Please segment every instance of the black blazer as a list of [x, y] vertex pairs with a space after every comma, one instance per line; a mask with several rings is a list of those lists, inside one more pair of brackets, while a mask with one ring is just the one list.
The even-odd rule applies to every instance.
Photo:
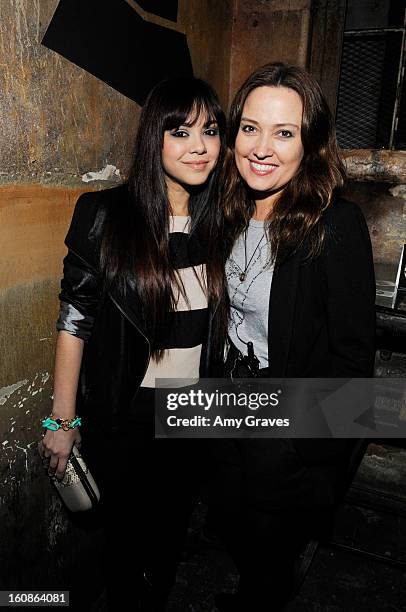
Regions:
[[[268, 337], [270, 377], [301, 377], [305, 378], [332, 377], [369, 377], [373, 375], [375, 348], [375, 282], [371, 243], [366, 222], [358, 206], [342, 199], [336, 199], [323, 215], [327, 238], [322, 254], [314, 261], [306, 261], [306, 246], [282, 263], [276, 262], [270, 294], [269, 323]], [[334, 503], [340, 481], [345, 478], [351, 455], [358, 440], [332, 439], [293, 439], [292, 444], [305, 465], [310, 468], [320, 503], [327, 504]]]
[[[270, 378], [368, 377], [373, 375], [375, 332], [375, 286], [372, 253], [368, 230], [362, 214], [357, 205], [337, 198], [324, 213], [321, 222], [325, 224], [326, 240], [320, 257], [309, 260], [306, 245], [284, 261], [276, 259], [269, 299], [268, 343], [269, 373]], [[255, 503], [265, 504], [268, 509], [280, 512], [290, 508], [322, 506], [331, 509], [342, 497], [353, 453], [359, 444], [359, 440], [335, 439], [274, 438], [270, 439], [254, 439], [216, 440], [213, 449], [214, 461], [220, 462], [227, 471], [243, 462], [243, 487], [255, 487]], [[219, 491], [225, 486], [222, 481]]]
[[368, 229], [364, 218], [357, 205], [338, 198], [325, 212], [322, 221], [325, 225], [327, 240], [321, 256], [313, 261], [306, 261], [306, 245], [283, 263], [276, 262], [270, 295], [268, 338], [270, 377], [370, 377], [373, 373], [375, 346], [375, 282], [372, 252]]
[[[125, 216], [125, 207], [131, 205], [126, 184], [112, 189], [86, 193], [79, 197], [65, 242], [68, 252], [64, 260], [64, 274], [61, 284], [60, 300], [76, 308], [85, 318], [92, 331], [90, 338], [85, 344], [77, 396], [78, 414], [85, 415], [87, 423], [95, 419], [103, 430], [109, 431], [117, 427], [122, 419], [126, 417], [129, 407], [135, 398], [148, 366], [151, 352], [150, 340], [141, 320], [139, 299], [135, 288], [128, 283], [125, 298], [113, 283], [109, 288], [104, 285], [100, 265], [100, 250], [106, 218], [114, 209]], [[200, 369], [201, 376], [207, 375], [206, 368], [210, 358], [209, 352], [211, 328], [213, 314], [210, 313], [207, 337], [203, 345]]]

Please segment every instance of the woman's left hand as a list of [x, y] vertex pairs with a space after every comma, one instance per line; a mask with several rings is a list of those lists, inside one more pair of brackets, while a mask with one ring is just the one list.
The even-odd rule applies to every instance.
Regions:
[[81, 436], [78, 428], [65, 431], [61, 430], [55, 431], [47, 430], [43, 438], [38, 445], [38, 450], [50, 477], [55, 476], [59, 479], [62, 479], [65, 473], [66, 467], [73, 445], [80, 449], [81, 441]]

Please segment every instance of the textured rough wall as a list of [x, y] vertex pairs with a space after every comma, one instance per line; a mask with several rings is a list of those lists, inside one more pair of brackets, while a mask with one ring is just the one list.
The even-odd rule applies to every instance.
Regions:
[[[402, 248], [406, 241], [406, 151], [370, 150], [344, 150], [343, 153], [346, 164], [349, 180], [346, 190], [347, 197], [360, 205], [365, 215], [369, 227], [373, 250], [377, 281], [395, 282]], [[404, 298], [400, 303], [400, 308], [404, 309], [406, 304]]]
[[231, 39], [235, 6], [234, 0], [183, 0], [179, 0], [178, 23], [182, 25], [187, 36], [195, 75], [206, 80], [216, 89], [223, 107], [226, 109], [229, 103], [230, 89], [230, 65]]
[[97, 79], [41, 45], [40, 40], [57, 5], [58, 0], [0, 0], [0, 119], [2, 136], [0, 146], [0, 539], [0, 588], [68, 588], [73, 581], [79, 559], [89, 563], [90, 542], [97, 588], [97, 534], [85, 534], [70, 523], [41, 468], [36, 451], [40, 419], [50, 412], [57, 301], [64, 251], [63, 241], [76, 199], [82, 191], [112, 185], [124, 177], [128, 169], [139, 110], [137, 105]]
[[287, 2], [280, 0], [236, 0], [232, 36], [232, 45], [230, 63], [230, 93], [231, 97], [249, 74], [259, 66], [271, 61], [282, 61], [306, 67], [309, 52], [311, 17], [311, 0], [291, 0]]
[[348, 172], [349, 182], [346, 188], [346, 196], [360, 205], [366, 217], [370, 232], [373, 250], [377, 280], [395, 281], [401, 250], [406, 240], [406, 151], [370, 150], [344, 150], [343, 154]]
[[312, 74], [316, 77], [322, 88], [332, 112], [335, 116], [340, 70], [342, 47], [347, 0], [311, 0], [311, 46], [308, 67]]
[[81, 176], [88, 171], [99, 171], [108, 164], [116, 166], [123, 175], [129, 164], [130, 147], [136, 126], [137, 114], [136, 104], [64, 58], [40, 45], [41, 38], [57, 5], [57, 0], [3, 0], [0, 4], [0, 52], [2, 60], [0, 75], [0, 119], [2, 127], [2, 144], [0, 148], [0, 179], [2, 183], [21, 181], [61, 184], [67, 186], [81, 184]]
[[304, 66], [307, 65], [311, 40], [311, 0], [291, 0], [287, 2], [280, 0], [223, 0], [219, 3], [215, 0], [179, 0], [178, 23], [183, 26], [188, 38], [195, 74], [209, 81], [216, 89], [224, 108], [228, 108], [236, 91], [248, 75], [257, 67], [271, 61], [286, 61]]
[[397, 184], [406, 184], [406, 151], [372, 150], [363, 150], [345, 149], [343, 152], [349, 178], [358, 181], [383, 182]]
[[359, 204], [366, 218], [370, 233], [373, 251], [377, 280], [395, 280], [401, 252], [403, 245], [406, 241], [406, 190], [401, 190], [402, 185], [394, 186], [389, 183], [374, 181], [364, 181], [360, 182], [350, 181], [347, 186], [345, 192], [347, 198]]

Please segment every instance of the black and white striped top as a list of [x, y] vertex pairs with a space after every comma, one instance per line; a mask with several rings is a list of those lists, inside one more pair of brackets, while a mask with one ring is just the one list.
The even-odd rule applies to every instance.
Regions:
[[[175, 216], [171, 217], [169, 243], [171, 263], [177, 271], [182, 282], [187, 298], [186, 301], [181, 293], [177, 296], [177, 310], [168, 315], [168, 325], [160, 330], [157, 340], [157, 347], [164, 350], [163, 359], [158, 362], [151, 359], [141, 386], [150, 388], [155, 386], [155, 378], [176, 379], [182, 378], [183, 382], [173, 381], [172, 385], [168, 383], [164, 386], [182, 386], [186, 384], [193, 384], [198, 381], [201, 352], [206, 333], [208, 321], [208, 308], [206, 290], [206, 279], [205, 250], [195, 232], [189, 238], [190, 217]], [[91, 337], [94, 319], [76, 309], [71, 303], [61, 300], [57, 330], [63, 330], [86, 341]]]
[[205, 252], [195, 232], [189, 238], [190, 217], [180, 216], [172, 216], [171, 221], [169, 242], [171, 262], [173, 266], [177, 271], [183, 284], [188, 302], [178, 291], [176, 310], [170, 314], [167, 327], [161, 330], [157, 341], [158, 347], [165, 350], [163, 359], [158, 362], [151, 358], [147, 371], [141, 385], [143, 387], [156, 387], [155, 379], [182, 379], [179, 383], [166, 381], [165, 386], [178, 386], [186, 384], [193, 384], [198, 381], [201, 351], [207, 328], [208, 318], [208, 306], [206, 288], [206, 275]]

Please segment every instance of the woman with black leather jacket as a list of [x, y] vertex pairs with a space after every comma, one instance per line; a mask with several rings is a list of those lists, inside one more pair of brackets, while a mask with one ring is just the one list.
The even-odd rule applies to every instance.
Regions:
[[[64, 262], [56, 357], [52, 420], [64, 421], [64, 427], [54, 431], [47, 429], [40, 446], [40, 454], [49, 461], [49, 474], [62, 478], [73, 445], [80, 446], [101, 491], [108, 543], [105, 561], [108, 601], [111, 609], [163, 609], [175, 576], [176, 564], [202, 466], [195, 447], [186, 441], [153, 440], [154, 390], [156, 378], [186, 379], [186, 384], [195, 384], [204, 370], [210, 351], [219, 351], [225, 317], [223, 260], [217, 248], [219, 217], [217, 202], [218, 169], [224, 152], [225, 118], [214, 91], [202, 80], [190, 78], [166, 80], [153, 89], [141, 112], [131, 173], [128, 184], [109, 190], [83, 194], [78, 201], [66, 240], [68, 252]], [[76, 413], [84, 420], [80, 429], [75, 426]]]

